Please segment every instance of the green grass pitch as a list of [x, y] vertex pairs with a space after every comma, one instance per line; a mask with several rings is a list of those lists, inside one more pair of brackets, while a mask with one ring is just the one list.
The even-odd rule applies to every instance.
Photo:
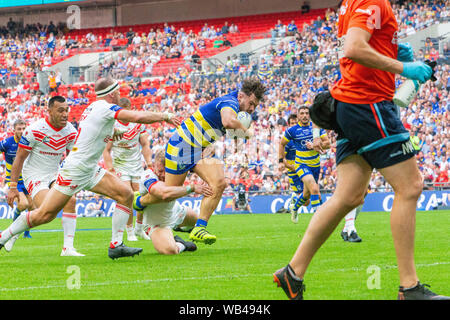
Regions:
[[[61, 230], [61, 219], [56, 220], [31, 232], [33, 239], [18, 239], [12, 252], [0, 251], [0, 299], [59, 299], [70, 300], [83, 299], [108, 300], [112, 299], [181, 300], [271, 300], [286, 299], [285, 293], [272, 282], [272, 273], [287, 264], [293, 255], [312, 215], [306, 214], [301, 215], [298, 224], [292, 224], [288, 214], [249, 214], [243, 215], [216, 215], [211, 218], [208, 230], [218, 236], [218, 241], [210, 246], [199, 244], [197, 252], [188, 252], [175, 256], [163, 256], [156, 253], [150, 241], [126, 242], [130, 246], [142, 247], [144, 251], [137, 257], [112, 260], [106, 255], [111, 233], [111, 218], [78, 218], [75, 246], [86, 257], [60, 257], [63, 237], [62, 232], [37, 232], [37, 230]], [[362, 243], [344, 243], [340, 237], [343, 221], [314, 258], [305, 277], [306, 291], [304, 297], [309, 300], [388, 300], [396, 298], [399, 282], [393, 245], [390, 230], [388, 213], [361, 213], [356, 222], [357, 231], [363, 239]], [[416, 241], [415, 255], [417, 271], [421, 281], [431, 285], [431, 291], [450, 296], [450, 232], [450, 211], [417, 212]], [[0, 229], [4, 229], [10, 224], [10, 220], [0, 220]], [[188, 233], [179, 233], [185, 240]]]

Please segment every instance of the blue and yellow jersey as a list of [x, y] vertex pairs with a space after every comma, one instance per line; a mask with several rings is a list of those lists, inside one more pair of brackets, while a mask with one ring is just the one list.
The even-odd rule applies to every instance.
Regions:
[[296, 150], [295, 146], [294, 141], [289, 141], [287, 145], [285, 147], [285, 158], [288, 164], [293, 164], [295, 163], [296, 154]]
[[187, 119], [183, 121], [181, 125], [177, 128], [177, 132], [182, 139], [193, 147], [198, 148], [204, 148], [211, 144], [226, 133], [226, 131], [222, 124], [221, 113], [222, 109], [229, 108], [237, 114], [240, 110], [237, 96], [239, 92], [235, 91], [230, 94], [217, 98], [202, 106], [191, 116]]
[[[308, 149], [306, 146], [307, 141], [313, 142], [312, 129], [313, 129], [312, 122], [307, 125], [303, 125], [299, 123], [296, 125], [286, 130], [284, 135], [284, 139], [289, 142], [293, 142], [295, 146], [296, 152], [296, 156], [295, 161], [296, 165], [304, 164], [310, 167], [320, 167], [320, 156], [317, 151]], [[320, 129], [320, 137], [326, 136], [326, 132], [324, 129]]]
[[[5, 156], [6, 170], [6, 177], [5, 181], [8, 183], [10, 182], [10, 178], [12, 165], [16, 156], [19, 141], [16, 141], [14, 136], [12, 136], [0, 141], [0, 152], [3, 152]], [[19, 181], [19, 182], [23, 180], [21, 175], [20, 174]]]

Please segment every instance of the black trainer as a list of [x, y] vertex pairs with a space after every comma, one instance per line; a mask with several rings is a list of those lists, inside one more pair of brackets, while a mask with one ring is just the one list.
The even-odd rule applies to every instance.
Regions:
[[348, 241], [348, 233], [343, 231], [341, 232], [341, 236], [344, 241]]
[[277, 287], [281, 287], [284, 291], [290, 300], [303, 300], [303, 293], [305, 290], [305, 286], [302, 280], [297, 280], [292, 277], [288, 269], [289, 265], [285, 267], [276, 271], [273, 275], [274, 282], [277, 283]]
[[196, 251], [197, 249], [197, 247], [195, 243], [188, 241], [183, 240], [182, 238], [177, 235], [175, 235], [174, 238], [176, 242], [182, 243], [185, 247], [185, 251]]
[[122, 244], [113, 248], [109, 247], [108, 250], [108, 256], [113, 260], [118, 258], [125, 257], [131, 257], [135, 255], [139, 255], [143, 250], [142, 248], [134, 248], [125, 246], [123, 242]]
[[414, 287], [407, 289], [401, 286], [399, 287], [399, 291], [398, 295], [397, 300], [450, 300], [450, 297], [439, 295], [426, 288], [427, 287], [431, 287], [427, 284], [421, 284], [420, 282]]
[[190, 233], [194, 227], [178, 227], [178, 226], [174, 228], [173, 231], [180, 232], [185, 232]]
[[362, 242], [362, 240], [355, 231], [352, 231], [348, 237], [348, 242]]

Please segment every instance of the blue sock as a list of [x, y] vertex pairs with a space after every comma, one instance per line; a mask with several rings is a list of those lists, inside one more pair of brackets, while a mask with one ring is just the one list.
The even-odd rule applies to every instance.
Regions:
[[319, 195], [311, 195], [311, 206], [315, 209], [320, 206], [320, 199]]
[[206, 227], [208, 223], [207, 221], [200, 219], [198, 219], [195, 225], [195, 227]]

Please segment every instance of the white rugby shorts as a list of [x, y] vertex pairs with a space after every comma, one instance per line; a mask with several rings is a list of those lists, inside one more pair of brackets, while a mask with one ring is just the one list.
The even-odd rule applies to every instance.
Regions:
[[177, 201], [172, 209], [172, 213], [169, 219], [165, 218], [163, 222], [159, 216], [152, 215], [151, 212], [144, 212], [143, 219], [143, 225], [148, 225], [149, 227], [148, 235], [151, 236], [152, 232], [157, 228], [166, 228], [173, 229], [179, 225], [183, 222], [187, 214], [187, 207], [179, 204]]
[[57, 179], [54, 186], [56, 190], [60, 192], [69, 196], [72, 196], [82, 190], [90, 190], [96, 186], [101, 180], [106, 173], [106, 170], [99, 166], [97, 166], [94, 171], [88, 172], [84, 172], [80, 170], [64, 168], [64, 167], [60, 169]]
[[23, 176], [24, 184], [28, 192], [32, 199], [41, 191], [50, 189], [50, 186], [49, 186], [51, 182], [56, 180], [57, 174], [58, 173], [52, 173], [54, 174], [43, 175]]
[[138, 171], [128, 170], [120, 168], [121, 169], [115, 169], [115, 172], [118, 177], [123, 181], [125, 182], [130, 181], [133, 183], [139, 184], [140, 180], [144, 170], [142, 169]]

